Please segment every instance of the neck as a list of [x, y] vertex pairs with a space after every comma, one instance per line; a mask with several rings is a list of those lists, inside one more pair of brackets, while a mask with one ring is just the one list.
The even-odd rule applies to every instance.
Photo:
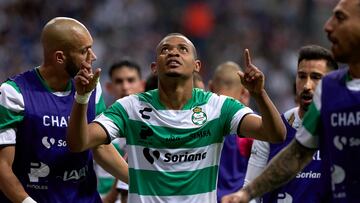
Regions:
[[175, 80], [169, 81], [163, 81], [159, 80], [159, 98], [162, 104], [168, 109], [178, 110], [182, 109], [187, 102], [192, 98], [192, 88], [193, 90], [192, 77], [190, 81], [190, 79], [184, 82], [180, 82]]
[[62, 71], [58, 71], [55, 67], [48, 65], [43, 64], [43, 65], [40, 66], [39, 71], [39, 72], [41, 76], [45, 82], [51, 89], [53, 91], [65, 91], [70, 80], [71, 79], [67, 73], [63, 73]]
[[300, 106], [298, 109], [298, 114], [300, 119], [302, 120], [306, 112], [307, 111], [303, 110]]
[[349, 64], [349, 72], [352, 78], [356, 79], [360, 79], [360, 62], [356, 62], [358, 63], [353, 63]]

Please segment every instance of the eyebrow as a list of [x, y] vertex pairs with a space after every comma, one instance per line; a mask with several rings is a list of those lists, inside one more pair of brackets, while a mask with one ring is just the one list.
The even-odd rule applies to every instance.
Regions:
[[81, 50], [88, 49], [92, 47], [92, 45], [86, 45], [88, 46], [83, 46], [79, 49]]

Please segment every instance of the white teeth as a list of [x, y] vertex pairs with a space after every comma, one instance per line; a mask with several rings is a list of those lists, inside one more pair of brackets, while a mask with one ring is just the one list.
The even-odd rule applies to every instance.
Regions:
[[175, 61], [170, 61], [169, 60], [168, 65], [179, 65], [179, 62]]

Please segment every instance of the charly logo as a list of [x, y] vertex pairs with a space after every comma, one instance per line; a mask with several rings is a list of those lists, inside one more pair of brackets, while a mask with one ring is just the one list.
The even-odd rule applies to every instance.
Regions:
[[203, 109], [199, 107], [195, 107], [193, 110], [194, 113], [192, 115], [192, 122], [196, 125], [200, 125], [204, 124], [207, 120], [207, 115], [201, 110]]
[[156, 150], [155, 150], [151, 152], [149, 148], [144, 148], [143, 150], [143, 154], [145, 158], [146, 158], [149, 163], [153, 164], [155, 160], [153, 159], [156, 158], [158, 160], [160, 157], [160, 152]]
[[30, 182], [39, 182], [39, 178], [43, 178], [48, 176], [50, 172], [50, 168], [45, 164], [41, 162], [31, 162], [30, 164], [31, 168], [30, 169], [30, 173], [28, 174]]
[[140, 110], [139, 109], [139, 113], [140, 113], [142, 118], [145, 119], [150, 119], [150, 116], [143, 113], [146, 112], [150, 112], [148, 113], [152, 112], [152, 108], [145, 107], [144, 109]]
[[42, 138], [42, 144], [48, 149], [50, 149], [52, 145], [56, 144], [55, 143], [55, 139], [54, 138], [50, 138], [50, 139], [46, 136]]

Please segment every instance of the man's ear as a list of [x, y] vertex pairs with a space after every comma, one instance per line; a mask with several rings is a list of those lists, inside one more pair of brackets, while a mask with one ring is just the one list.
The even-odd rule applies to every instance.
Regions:
[[201, 61], [199, 60], [195, 60], [195, 67], [194, 72], [195, 72], [199, 73], [201, 68]]
[[152, 62], [151, 65], [151, 70], [153, 74], [153, 75], [157, 75], [157, 67], [156, 62]]
[[65, 56], [63, 51], [56, 51], [54, 54], [55, 59], [56, 63], [60, 64], [64, 64], [66, 59], [66, 56]]

